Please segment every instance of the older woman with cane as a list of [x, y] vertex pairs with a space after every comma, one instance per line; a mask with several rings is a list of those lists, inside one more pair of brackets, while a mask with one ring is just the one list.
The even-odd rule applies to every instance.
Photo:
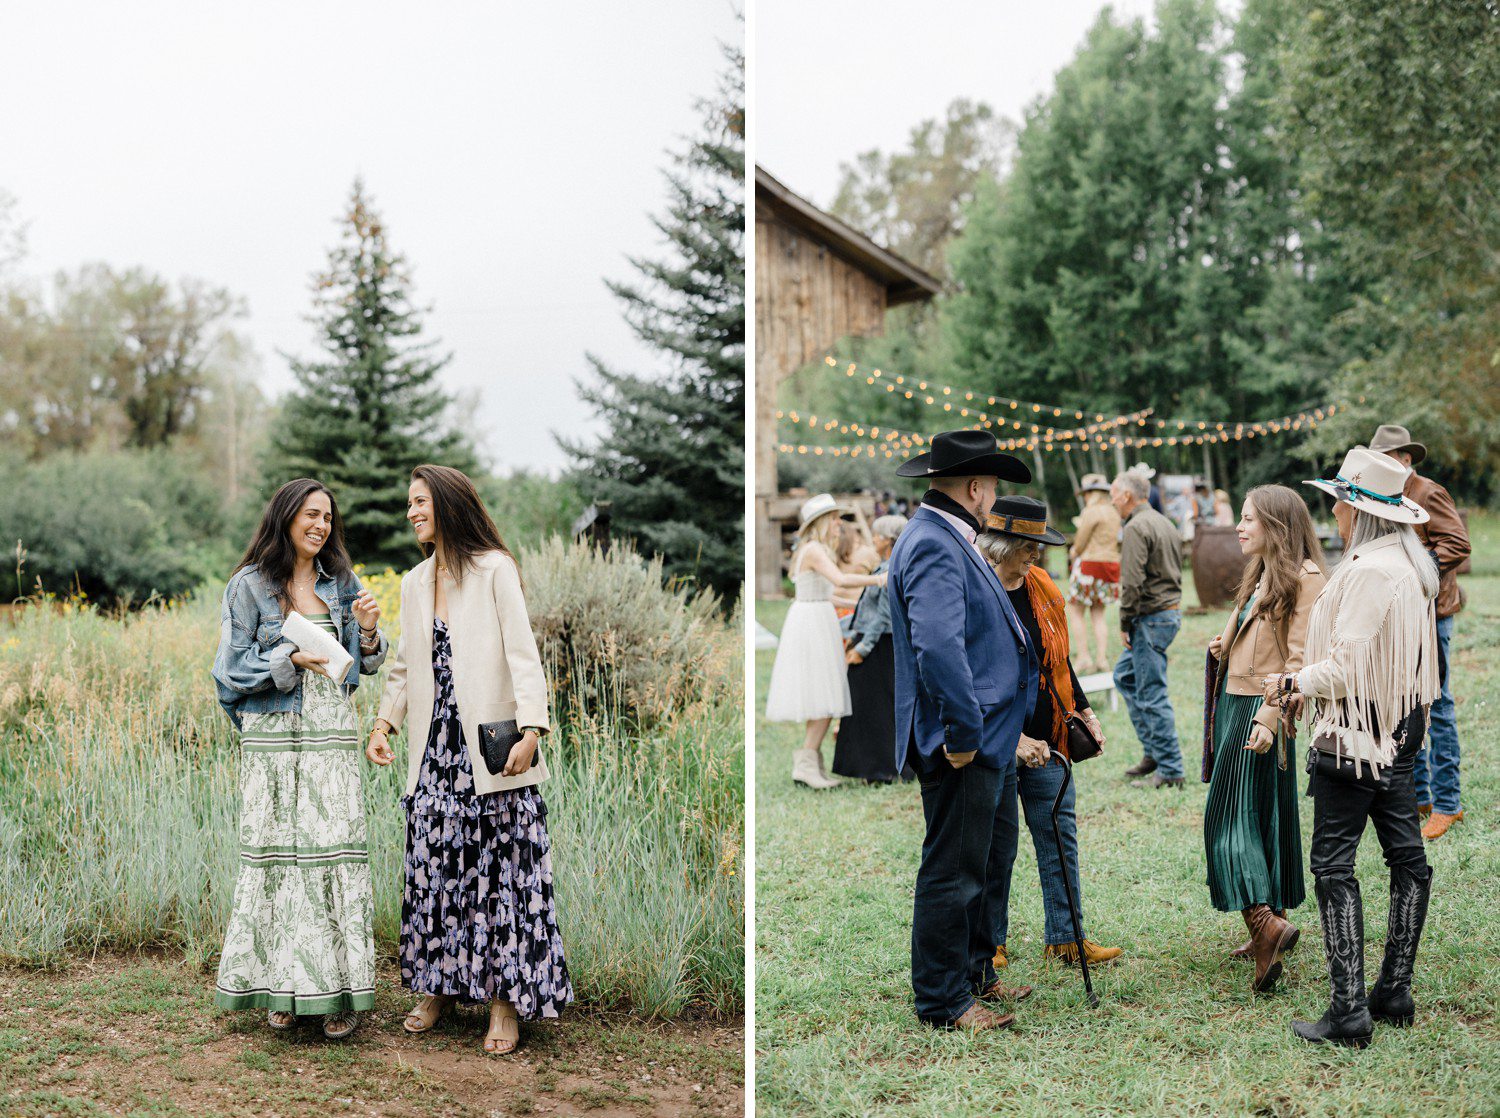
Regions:
[[[1335, 514], [1347, 551], [1313, 608], [1308, 626], [1305, 666], [1294, 673], [1267, 676], [1265, 698], [1295, 704], [1300, 696], [1312, 701], [1309, 794], [1315, 803], [1310, 861], [1321, 915], [1331, 990], [1330, 1006], [1317, 1022], [1293, 1021], [1293, 1033], [1304, 1041], [1363, 1048], [1372, 1041], [1374, 1020], [1407, 1027], [1415, 1018], [1411, 987], [1418, 944], [1426, 915], [1432, 876], [1420, 832], [1413, 776], [1414, 758], [1422, 742], [1427, 708], [1440, 692], [1435, 617], [1438, 571], [1411, 527], [1427, 520], [1427, 511], [1401, 495], [1410, 469], [1386, 456], [1359, 446], [1349, 451], [1335, 480], [1307, 482], [1336, 497]], [[1367, 994], [1364, 984], [1364, 917], [1354, 859], [1367, 822], [1373, 822], [1390, 875], [1390, 911], [1384, 956], [1377, 981]]]
[[[1067, 609], [1061, 591], [1038, 562], [1045, 546], [1066, 544], [1065, 538], [1046, 524], [1046, 505], [1030, 497], [1009, 496], [996, 499], [976, 542], [997, 575], [1041, 659], [1041, 684], [1017, 746], [1017, 791], [1033, 841], [1043, 899], [1045, 956], [1076, 965], [1081, 941], [1085, 961], [1091, 966], [1118, 958], [1122, 949], [1102, 946], [1086, 938], [1074, 919], [1068, 883], [1080, 891], [1075, 805], [1076, 792], [1062, 759], [1069, 756], [1067, 715], [1080, 716], [1101, 746], [1105, 736], [1070, 663]], [[1007, 914], [999, 913], [994, 967], [1008, 966]], [[1052, 832], [1054, 803], [1057, 809], [1057, 835]]]

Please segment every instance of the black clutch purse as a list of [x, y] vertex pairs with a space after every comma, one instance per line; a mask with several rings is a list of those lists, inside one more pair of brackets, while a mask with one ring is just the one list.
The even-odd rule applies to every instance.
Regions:
[[[478, 726], [481, 750], [486, 766], [492, 776], [499, 776], [505, 767], [512, 749], [524, 737], [515, 720], [483, 723]], [[536, 765], [539, 749], [532, 756], [531, 767]]]

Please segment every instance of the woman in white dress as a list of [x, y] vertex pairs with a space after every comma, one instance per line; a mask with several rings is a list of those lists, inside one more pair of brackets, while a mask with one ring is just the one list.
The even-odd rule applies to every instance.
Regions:
[[790, 572], [796, 595], [783, 624], [767, 696], [766, 717], [769, 722], [806, 722], [804, 746], [794, 753], [793, 780], [813, 788], [831, 788], [841, 782], [825, 772], [820, 747], [833, 719], [852, 713], [843, 642], [832, 598], [834, 587], [884, 586], [886, 574], [857, 574], [840, 571], [834, 556], [840, 514], [849, 511], [825, 493], [805, 501], [801, 509], [799, 537]]

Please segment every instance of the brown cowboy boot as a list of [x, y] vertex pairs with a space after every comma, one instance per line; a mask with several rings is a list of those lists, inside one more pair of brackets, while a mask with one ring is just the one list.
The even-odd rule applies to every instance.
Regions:
[[1281, 955], [1301, 936], [1299, 930], [1276, 915], [1270, 907], [1262, 904], [1245, 909], [1245, 918], [1251, 929], [1253, 950], [1256, 970], [1252, 985], [1253, 992], [1266, 992], [1273, 988], [1282, 971]]
[[[1238, 959], [1248, 959], [1253, 957], [1253, 950], [1254, 942], [1252, 937], [1230, 952], [1230, 957]], [[1286, 909], [1274, 909], [1273, 912], [1282, 919], [1286, 919]], [[1295, 938], [1292, 944], [1285, 949], [1284, 954], [1289, 953], [1295, 945]]]
[[976, 1002], [963, 1014], [952, 1022], [949, 1028], [981, 1031], [1011, 1027], [1014, 1023], [1015, 1019], [1013, 1014], [997, 1014]]

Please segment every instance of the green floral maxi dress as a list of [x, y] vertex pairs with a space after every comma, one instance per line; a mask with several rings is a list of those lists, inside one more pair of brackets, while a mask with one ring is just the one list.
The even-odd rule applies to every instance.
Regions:
[[[361, 756], [353, 709], [336, 684], [321, 673], [304, 671], [302, 711], [244, 715], [241, 768], [240, 869], [218, 974], [216, 1004], [225, 1009], [262, 1008], [312, 1015], [371, 1009], [374, 989], [373, 900], [363, 803]], [[308, 616], [328, 632], [335, 632], [327, 613]]]

